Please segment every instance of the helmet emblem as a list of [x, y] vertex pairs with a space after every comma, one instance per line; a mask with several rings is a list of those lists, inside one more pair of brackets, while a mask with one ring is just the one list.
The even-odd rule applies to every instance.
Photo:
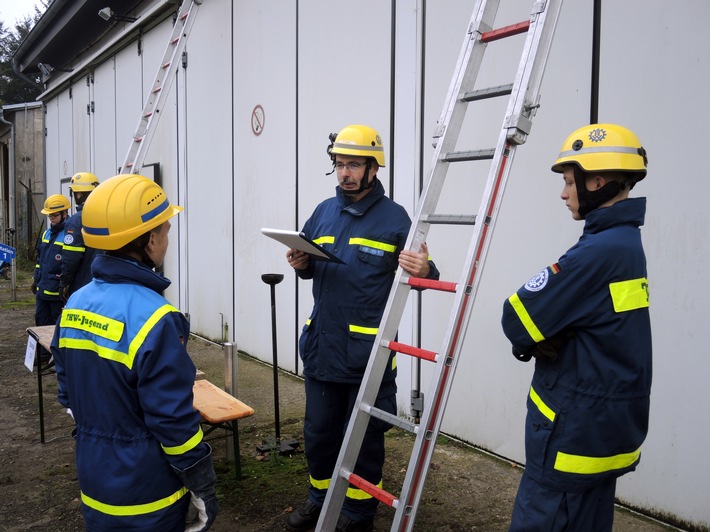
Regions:
[[381, 137], [380, 137], [378, 133], [375, 138], [376, 145], [381, 145], [382, 143]]
[[602, 141], [606, 138], [607, 134], [605, 130], [601, 128], [597, 128], [590, 131], [589, 136], [590, 141], [594, 142], [598, 142]]

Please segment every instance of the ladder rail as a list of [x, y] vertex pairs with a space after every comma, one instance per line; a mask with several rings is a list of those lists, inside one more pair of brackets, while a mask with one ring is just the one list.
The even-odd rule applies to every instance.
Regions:
[[158, 125], [162, 110], [175, 78], [180, 63], [179, 59], [185, 50], [186, 42], [195, 20], [197, 12], [204, 0], [183, 0], [178, 12], [172, 31], [149, 92], [129, 147], [120, 168], [120, 173], [140, 173], [148, 150]]
[[[533, 3], [530, 20], [491, 31], [500, 0], [477, 0], [442, 111], [434, 132], [435, 143], [429, 175], [416, 207], [415, 217], [405, 245], [406, 249], [418, 250], [432, 223], [473, 224], [464, 270], [458, 283], [413, 281], [400, 267], [396, 274], [352, 414], [350, 418], [316, 530], [329, 531], [335, 528], [349, 482], [391, 505], [396, 511], [391, 530], [412, 530], [417, 510], [447, 403], [491, 240], [516, 148], [526, 141], [537, 106], [540, 86], [562, 0], [540, 0]], [[390, 424], [414, 431], [416, 439], [400, 496], [389, 495], [352, 474], [370, 417], [389, 420]], [[435, 363], [436, 368], [419, 425], [397, 422], [396, 418], [373, 408], [392, 347], [405, 354], [422, 357]], [[407, 347], [394, 340], [412, 286], [454, 292], [454, 300], [442, 348], [437, 352]], [[435, 211], [450, 163], [456, 161], [492, 159], [477, 215], [437, 215]], [[511, 94], [494, 150], [454, 152], [469, 102], [505, 94]], [[487, 43], [527, 31], [527, 36], [513, 84], [477, 91], [471, 90], [478, 75]], [[550, 11], [552, 22], [545, 24]]]
[[[510, 100], [496, 147], [495, 164], [491, 165], [483, 197], [488, 199], [481, 203], [476, 219], [483, 222], [475, 225], [466, 262], [468, 269], [463, 272], [459, 285], [466, 288], [456, 292], [452, 313], [452, 317], [441, 353], [446, 353], [446, 360], [435, 377], [439, 381], [429, 389], [437, 389], [437, 394], [430, 394], [424, 408], [419, 431], [411, 457], [393, 524], [392, 530], [412, 530], [416, 513], [443, 418], [443, 411], [447, 402], [480, 282], [482, 269], [489, 249], [513, 160], [518, 144], [513, 140], [521, 140], [516, 130], [512, 136], [509, 125], [510, 117], [521, 111], [530, 94], [537, 99], [562, 0], [548, 0], [540, 12], [540, 2], [534, 5], [521, 63], [514, 84], [512, 94], [518, 96]], [[553, 22], [549, 25], [545, 19], [552, 12]]]

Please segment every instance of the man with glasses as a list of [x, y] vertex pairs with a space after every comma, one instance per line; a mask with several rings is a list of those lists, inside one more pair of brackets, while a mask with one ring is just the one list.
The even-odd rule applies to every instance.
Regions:
[[45, 202], [41, 213], [48, 216], [51, 226], [45, 230], [37, 247], [37, 262], [31, 287], [32, 292], [36, 295], [35, 323], [37, 326], [54, 325], [61, 313], [63, 305], [59, 288], [62, 263], [62, 253], [64, 237], [64, 228], [70, 206], [69, 198], [61, 194], [55, 194], [48, 197]]
[[[340, 259], [342, 263], [316, 260], [304, 252], [291, 249], [287, 252], [287, 260], [300, 278], [313, 280], [314, 307], [300, 337], [299, 348], [305, 381], [306, 403], [304, 430], [305, 448], [310, 474], [309, 497], [305, 503], [288, 516], [286, 527], [290, 532], [310, 531], [317, 522], [337, 459], [344, 435], [373, 345], [396, 270], [399, 265], [411, 276], [438, 279], [440, 273], [429, 259], [426, 243], [418, 251], [404, 250], [411, 222], [406, 210], [386, 196], [383, 185], [377, 178], [378, 169], [385, 165], [383, 144], [375, 129], [362, 125], [351, 125], [330, 137], [331, 143], [327, 151], [337, 173], [336, 195], [318, 205], [303, 227], [306, 236]], [[384, 434], [391, 426], [381, 420], [371, 419], [354, 473], [381, 487], [384, 456]], [[336, 531], [371, 531], [378, 501], [363, 491], [352, 487], [348, 490]], [[396, 415], [396, 364], [393, 352], [374, 406]]]

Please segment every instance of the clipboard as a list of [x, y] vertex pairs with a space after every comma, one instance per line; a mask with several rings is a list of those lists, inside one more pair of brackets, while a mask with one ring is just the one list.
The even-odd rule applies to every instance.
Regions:
[[284, 244], [290, 248], [306, 252], [315, 260], [323, 260], [341, 264], [345, 264], [342, 260], [308, 238], [303, 233], [298, 231], [267, 228], [262, 228], [261, 232], [265, 235]]

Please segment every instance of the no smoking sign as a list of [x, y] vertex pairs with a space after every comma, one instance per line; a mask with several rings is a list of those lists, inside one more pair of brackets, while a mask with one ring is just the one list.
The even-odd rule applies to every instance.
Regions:
[[260, 105], [256, 105], [252, 112], [251, 121], [252, 132], [255, 136], [259, 136], [262, 132], [264, 127], [265, 121], [265, 115], [263, 107]]

